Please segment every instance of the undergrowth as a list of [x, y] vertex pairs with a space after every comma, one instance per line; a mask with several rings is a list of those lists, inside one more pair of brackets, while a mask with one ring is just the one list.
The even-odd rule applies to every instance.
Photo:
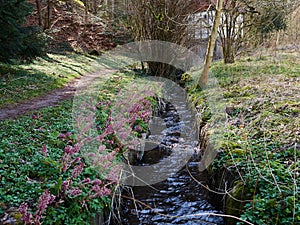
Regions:
[[[114, 75], [105, 82], [98, 94], [99, 103], [95, 109], [94, 114], [98, 134], [94, 137], [90, 135], [91, 119], [89, 115], [77, 121], [78, 127], [73, 127], [72, 114], [73, 103], [69, 101], [62, 102], [59, 106], [48, 107], [18, 118], [0, 121], [1, 130], [0, 137], [0, 222], [6, 222], [10, 220], [17, 223], [34, 224], [89, 224], [93, 218], [105, 208], [109, 208], [111, 196], [115, 187], [119, 181], [120, 165], [123, 159], [122, 153], [128, 149], [122, 144], [116, 135], [119, 129], [129, 126], [126, 130], [127, 136], [132, 134], [136, 136], [147, 131], [147, 127], [152, 103], [143, 96], [122, 103], [118, 98], [118, 93], [129, 83], [134, 79], [135, 75], [127, 72], [121, 72]], [[128, 118], [122, 118], [122, 121], [118, 121], [121, 127], [117, 127], [113, 122], [111, 106], [113, 103], [127, 104]], [[89, 151], [84, 150], [94, 148]], [[3, 217], [7, 220], [2, 221]]]
[[[252, 223], [261, 225], [266, 224], [300, 224], [300, 202], [299, 185], [300, 181], [299, 166], [300, 144], [299, 137], [300, 131], [299, 127], [300, 121], [300, 61], [297, 55], [287, 54], [283, 52], [274, 57], [266, 56], [253, 56], [244, 58], [231, 65], [225, 65], [221, 62], [216, 62], [212, 67], [212, 74], [218, 79], [226, 105], [223, 109], [226, 118], [221, 128], [222, 138], [218, 141], [219, 145], [218, 154], [209, 169], [211, 174], [217, 174], [223, 171], [234, 175], [233, 185], [222, 190], [227, 199], [233, 197], [238, 198], [232, 207], [239, 208], [239, 204], [242, 203], [242, 210], [237, 214], [243, 219]], [[203, 91], [192, 89], [189, 94], [202, 117], [202, 125], [213, 123], [210, 107], [211, 104], [218, 104], [218, 102], [208, 104], [206, 96], [213, 90]], [[243, 194], [238, 193], [240, 184], [242, 184]], [[244, 223], [235, 221], [234, 223], [240, 224]], [[208, 132], [212, 131], [208, 126]], [[228, 209], [227, 213], [233, 212]]]

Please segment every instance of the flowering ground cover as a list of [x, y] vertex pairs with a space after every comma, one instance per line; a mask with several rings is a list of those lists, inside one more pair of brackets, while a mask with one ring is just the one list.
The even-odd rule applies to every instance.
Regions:
[[[0, 210], [1, 218], [28, 224], [89, 224], [90, 220], [105, 207], [110, 207], [110, 198], [118, 182], [120, 165], [122, 161], [122, 153], [127, 149], [118, 139], [112, 126], [112, 114], [111, 105], [117, 101], [118, 92], [122, 90], [123, 85], [133, 80], [135, 75], [128, 72], [120, 72], [107, 80], [98, 94], [99, 102], [95, 110], [98, 134], [94, 137], [89, 136], [89, 117], [83, 119], [77, 124], [84, 127], [78, 134], [72, 124], [72, 100], [67, 100], [56, 106], [47, 107], [16, 119], [11, 119], [0, 121], [1, 132], [0, 137], [0, 202], [1, 206]], [[151, 112], [152, 102], [143, 98], [134, 98], [132, 103], [125, 102], [129, 117], [123, 119], [122, 123], [132, 127], [126, 131], [137, 135], [147, 131], [147, 124]], [[82, 152], [88, 146], [95, 146], [95, 151], [89, 153], [90, 158], [88, 160]]]

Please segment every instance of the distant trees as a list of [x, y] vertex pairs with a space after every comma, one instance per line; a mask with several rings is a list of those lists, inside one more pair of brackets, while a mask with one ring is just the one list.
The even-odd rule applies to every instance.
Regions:
[[51, 24], [52, 12], [54, 3], [53, 0], [35, 0], [36, 7], [37, 11], [38, 22], [39, 26], [43, 31], [50, 28]]
[[33, 27], [25, 27], [23, 26], [26, 21], [25, 17], [32, 12], [32, 7], [24, 0], [0, 0], [0, 30], [1, 28], [0, 37], [0, 61], [8, 61], [15, 58], [25, 59], [29, 59], [38, 55], [41, 55], [44, 51], [45, 43], [43, 40], [43, 36], [38, 33], [38, 29]]
[[224, 3], [219, 31], [219, 37], [222, 45], [224, 61], [226, 63], [233, 63], [237, 54], [246, 46], [257, 46], [257, 45], [265, 42], [274, 32], [278, 32], [287, 28], [286, 17], [291, 10], [296, 1], [294, 0], [284, 0], [280, 1], [268, 0], [225, 0]]
[[[203, 85], [207, 83], [209, 69], [212, 58], [214, 43], [216, 39], [216, 30], [218, 32], [223, 51], [224, 63], [233, 63], [238, 52], [245, 46], [256, 46], [257, 43], [263, 43], [268, 36], [274, 32], [278, 32], [287, 28], [286, 17], [291, 11], [296, 2], [295, 0], [285, 0], [281, 1], [267, 0], [226, 0], [222, 1], [218, 0], [215, 7], [215, 16], [210, 35], [205, 59], [205, 63], [198, 85]], [[220, 27], [219, 22], [221, 18]]]
[[286, 0], [278, 1], [262, 0], [258, 1], [259, 0], [251, 2], [253, 8], [254, 8], [257, 13], [251, 19], [252, 25], [250, 30], [250, 34], [255, 34], [258, 43], [263, 43], [267, 39], [275, 32], [284, 31], [287, 27], [286, 19], [288, 15], [291, 11], [296, 1], [294, 0]]

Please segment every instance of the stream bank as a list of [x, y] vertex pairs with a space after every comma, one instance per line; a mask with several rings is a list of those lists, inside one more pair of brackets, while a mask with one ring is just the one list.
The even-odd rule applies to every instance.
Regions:
[[[275, 57], [273, 52], [262, 52], [258, 55], [247, 56], [240, 59], [234, 64], [226, 65], [221, 62], [215, 62], [211, 69], [212, 74], [217, 78], [226, 104], [224, 108], [226, 115], [222, 132], [223, 137], [219, 141], [218, 155], [208, 169], [210, 189], [219, 194], [213, 194], [217, 201], [223, 200], [221, 208], [225, 214], [237, 217], [251, 224], [299, 224], [300, 195], [298, 190], [299, 182], [299, 172], [300, 164], [299, 160], [300, 147], [299, 143], [300, 105], [300, 69], [299, 52], [282, 50], [276, 52]], [[209, 134], [213, 130], [209, 126], [211, 117], [205, 94], [198, 90], [194, 90], [189, 93], [192, 103], [202, 115], [200, 123], [200, 140], [208, 140]], [[226, 224], [238, 224], [238, 219], [226, 219]], [[204, 143], [202, 150], [206, 147]]]
[[[222, 213], [215, 209], [210, 202], [209, 196], [206, 189], [201, 185], [207, 185], [207, 177], [206, 173], [200, 173], [198, 169], [199, 153], [192, 145], [187, 147], [192, 148], [193, 154], [191, 158], [185, 166], [165, 180], [150, 186], [142, 186], [126, 187], [123, 191], [123, 206], [121, 211], [122, 219], [120, 224], [129, 225], [152, 224], [188, 224], [193, 225], [204, 224], [216, 224], [221, 225], [225, 224], [222, 217], [209, 215], [211, 213]], [[178, 151], [174, 146], [187, 144], [182, 133], [186, 131], [188, 125], [191, 129], [195, 120], [190, 113], [186, 112], [188, 105], [185, 99], [180, 107], [176, 107], [169, 102], [166, 103], [164, 109], [157, 115], [153, 117], [150, 123], [150, 133], [147, 139], [149, 142], [144, 149], [148, 149], [141, 155], [135, 151], [131, 153], [136, 157], [131, 156], [130, 164], [133, 165], [145, 166], [152, 165], [171, 156], [174, 151]], [[170, 162], [174, 164], [179, 163], [176, 157]], [[179, 151], [186, 151], [187, 145], [179, 149]], [[182, 119], [180, 115], [186, 115], [190, 119]], [[164, 168], [160, 168], [159, 173], [164, 173]], [[192, 174], [193, 178], [189, 175]]]

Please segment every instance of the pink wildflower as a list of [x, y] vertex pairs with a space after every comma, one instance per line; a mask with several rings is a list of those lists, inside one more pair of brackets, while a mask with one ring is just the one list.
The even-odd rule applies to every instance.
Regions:
[[90, 178], [84, 178], [84, 181], [83, 179], [82, 184], [88, 184], [92, 181], [91, 180]]
[[26, 223], [24, 224], [28, 224], [32, 223], [32, 214], [28, 211], [28, 207], [27, 203], [22, 203], [19, 207], [19, 211], [22, 216], [22, 220]]
[[103, 182], [98, 179], [96, 179], [92, 181], [92, 184], [95, 185], [99, 185]]
[[142, 131], [142, 127], [141, 129], [140, 125], [137, 125], [135, 128], [135, 129], [137, 132], [141, 132]]
[[44, 157], [47, 157], [47, 146], [45, 145], [43, 145], [41, 151]]
[[107, 148], [106, 147], [105, 145], [101, 145], [98, 149], [99, 154], [100, 153]]
[[40, 224], [40, 220], [42, 217], [42, 215], [47, 208], [49, 204], [50, 204], [54, 201], [55, 197], [53, 194], [52, 196], [48, 190], [45, 190], [41, 196], [40, 196], [38, 204], [37, 210], [34, 215], [35, 217], [34, 222], [35, 220], [35, 224]]
[[58, 136], [58, 138], [65, 139], [66, 135], [62, 133], [61, 132]]
[[72, 172], [72, 178], [75, 178], [80, 175], [83, 170], [83, 169], [85, 165], [82, 161], [80, 164], [76, 165]]
[[64, 182], [63, 180], [62, 187], [62, 191], [65, 192], [69, 187], [70, 181], [69, 180], [65, 180]]
[[94, 198], [98, 197], [105, 196], [109, 195], [111, 192], [111, 190], [105, 187], [101, 187], [101, 188], [98, 186], [93, 186], [92, 189], [95, 193], [95, 194], [89, 196], [90, 198]]
[[71, 189], [68, 193], [73, 197], [75, 197], [81, 194], [82, 192], [83, 191], [78, 188], [75, 188]]
[[78, 153], [81, 147], [81, 145], [79, 144], [75, 144], [75, 145], [72, 150], [72, 154], [74, 154]]
[[120, 172], [121, 170], [121, 166], [116, 166], [112, 168], [109, 172], [108, 177], [107, 175], [106, 179], [109, 180], [114, 183], [118, 183], [119, 179]]
[[64, 153], [71, 154], [72, 152], [72, 146], [68, 145], [69, 146], [66, 146], [64, 150], [66, 152]]

